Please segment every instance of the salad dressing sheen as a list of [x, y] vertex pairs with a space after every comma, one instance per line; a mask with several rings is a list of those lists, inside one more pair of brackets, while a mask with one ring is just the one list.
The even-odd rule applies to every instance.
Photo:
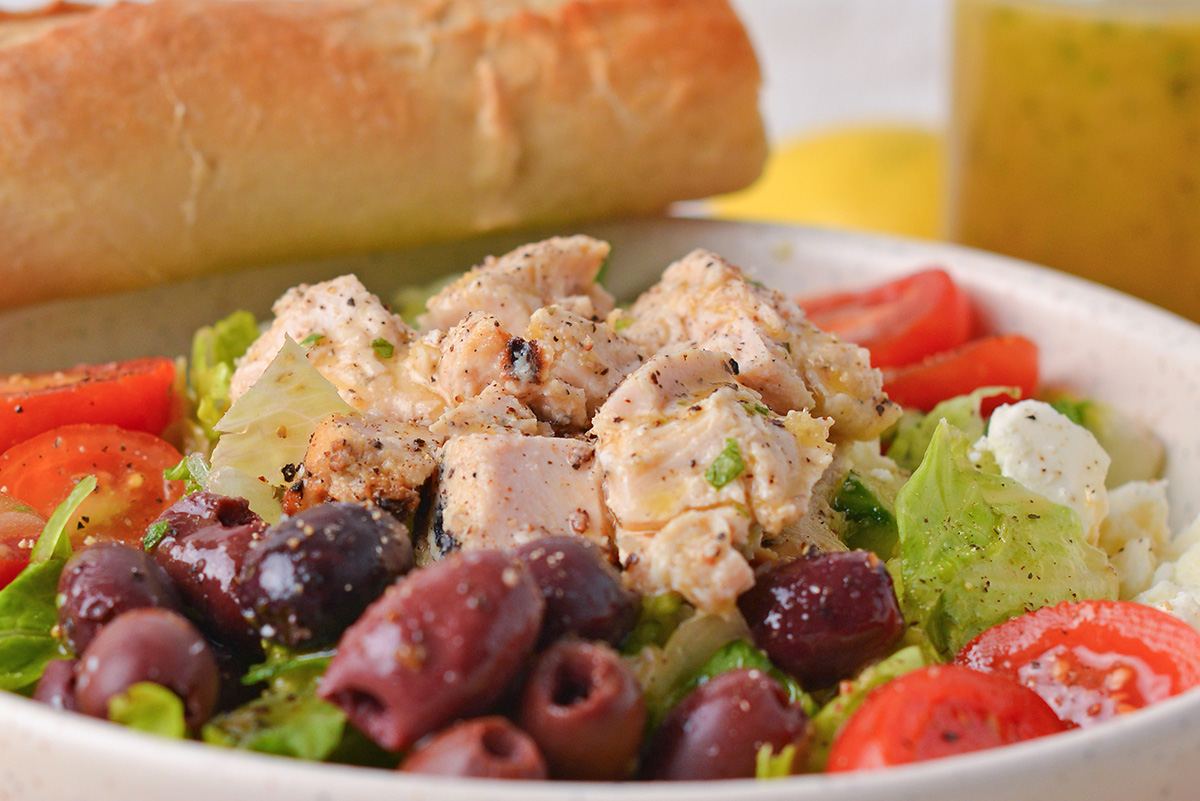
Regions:
[[953, 129], [951, 133], [951, 234], [960, 241], [1038, 262], [1104, 282], [1200, 320], [1200, 3], [1190, 0], [1144, 1], [957, 0]]

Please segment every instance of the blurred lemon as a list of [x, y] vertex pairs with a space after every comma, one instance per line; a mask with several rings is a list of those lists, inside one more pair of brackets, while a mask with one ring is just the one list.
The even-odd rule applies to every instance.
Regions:
[[941, 136], [925, 128], [890, 125], [872, 125], [832, 130], [776, 145], [761, 178], [746, 190], [710, 199], [709, 204], [714, 216], [732, 219], [800, 222], [934, 239], [942, 235], [941, 219], [944, 184], [944, 150]]

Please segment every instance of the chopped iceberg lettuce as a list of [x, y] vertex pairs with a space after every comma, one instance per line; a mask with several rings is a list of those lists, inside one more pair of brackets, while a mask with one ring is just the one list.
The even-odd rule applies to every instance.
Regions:
[[796, 748], [794, 744], [785, 745], [777, 754], [770, 744], [766, 743], [761, 746], [756, 754], [756, 764], [755, 779], [767, 779], [786, 778], [794, 773], [794, 765], [796, 753]]
[[109, 720], [144, 732], [172, 739], [183, 739], [187, 733], [183, 701], [172, 691], [166, 687], [152, 682], [138, 682], [129, 687], [126, 691], [111, 698], [108, 707]]
[[982, 401], [1000, 394], [1018, 395], [1020, 391], [1014, 388], [985, 387], [968, 394], [949, 399], [938, 404], [927, 414], [907, 411], [894, 426], [887, 453], [899, 466], [909, 471], [915, 470], [919, 465], [940, 421], [944, 419], [956, 428], [963, 432], [973, 441], [984, 434], [986, 425], [981, 411]]
[[824, 771], [833, 740], [838, 730], [861, 705], [866, 696], [874, 689], [891, 680], [929, 663], [919, 646], [913, 645], [901, 649], [884, 659], [864, 669], [852, 681], [842, 682], [837, 696], [825, 704], [812, 718], [814, 736], [808, 756], [808, 769], [811, 773]]
[[969, 437], [944, 421], [939, 423], [919, 468], [897, 496], [896, 511], [901, 547], [902, 601], [906, 618], [920, 625], [939, 654], [950, 656], [983, 630], [1022, 613], [1065, 600], [1117, 597], [1117, 579], [1103, 552], [1085, 542], [1083, 526], [1077, 513], [1025, 488], [1016, 481], [978, 469], [968, 457]]
[[233, 404], [214, 428], [222, 434], [213, 451], [212, 467], [204, 485], [209, 491], [244, 497], [251, 502], [251, 508], [267, 520], [278, 519], [277, 507], [267, 503], [268, 497], [273, 498], [275, 489], [284, 487], [287, 482], [284, 474], [287, 468], [302, 461], [311, 436], [320, 422], [334, 413], [351, 414], [356, 411], [339, 396], [337, 389], [308, 362], [301, 347], [289, 338], [260, 378]]
[[195, 406], [195, 416], [208, 440], [216, 440], [218, 435], [214, 427], [230, 406], [230, 382], [237, 358], [241, 357], [260, 334], [254, 317], [249, 311], [239, 310], [209, 326], [198, 329], [193, 338], [191, 360], [188, 376]]

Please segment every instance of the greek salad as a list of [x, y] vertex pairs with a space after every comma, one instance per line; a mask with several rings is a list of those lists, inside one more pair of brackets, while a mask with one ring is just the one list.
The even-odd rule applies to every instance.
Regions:
[[873, 769], [974, 751], [1102, 723], [1200, 684], [1200, 524], [1172, 533], [1162, 480], [1166, 449], [1125, 411], [1039, 383], [1037, 344], [1021, 336], [984, 331], [968, 296], [944, 269], [927, 268], [874, 288], [788, 299], [714, 253], [698, 250], [669, 265], [656, 285], [623, 307], [597, 281], [610, 252], [607, 243], [577, 235], [529, 244], [434, 286], [381, 300], [351, 275], [287, 291], [265, 321], [239, 311], [198, 331], [188, 358], [150, 358], [0, 379], [0, 687], [49, 705], [155, 734], [301, 759], [467, 777], [611, 781], [745, 778]]

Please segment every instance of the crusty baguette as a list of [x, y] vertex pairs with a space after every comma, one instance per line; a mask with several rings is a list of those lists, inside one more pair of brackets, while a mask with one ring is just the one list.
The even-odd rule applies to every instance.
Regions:
[[724, 0], [158, 0], [83, 11], [65, 3], [51, 13], [0, 19], [0, 306], [120, 289], [248, 265], [355, 252], [378, 251], [507, 227], [656, 212], [672, 201], [739, 188], [759, 174], [766, 150], [757, 104], [760, 72], [745, 30]]

